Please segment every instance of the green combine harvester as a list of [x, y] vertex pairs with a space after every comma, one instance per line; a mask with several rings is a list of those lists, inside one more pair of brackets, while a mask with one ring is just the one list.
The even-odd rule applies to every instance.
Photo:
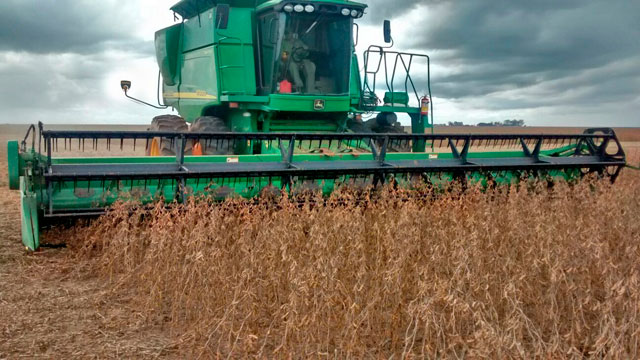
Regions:
[[[390, 22], [384, 21], [385, 46], [369, 46], [360, 59], [357, 55], [358, 26], [353, 22], [363, 16], [367, 5], [345, 0], [182, 0], [170, 9], [183, 20], [156, 33], [155, 42], [162, 98], [156, 106], [130, 96], [131, 82], [121, 81], [126, 97], [150, 106], [176, 109], [181, 116], [166, 115], [154, 118], [149, 131], [51, 131], [41, 124], [30, 128], [24, 140], [8, 142], [9, 188], [21, 191], [23, 245], [30, 251], [39, 248], [41, 231], [46, 226], [61, 219], [100, 215], [119, 199], [133, 197], [144, 204], [164, 199], [168, 204], [201, 195], [220, 200], [230, 196], [255, 197], [273, 189], [291, 191], [310, 189], [328, 194], [340, 184], [380, 184], [392, 182], [401, 186], [411, 186], [417, 180], [441, 187], [452, 182], [512, 184], [525, 179], [557, 179], [574, 181], [592, 172], [614, 180], [626, 164], [625, 153], [612, 129], [591, 129], [580, 135], [503, 134], [485, 135], [434, 135], [432, 117], [429, 56], [392, 50]], [[410, 118], [411, 130], [406, 134], [397, 117]], [[100, 156], [78, 157], [86, 148]], [[137, 156], [123, 156], [129, 148]]]

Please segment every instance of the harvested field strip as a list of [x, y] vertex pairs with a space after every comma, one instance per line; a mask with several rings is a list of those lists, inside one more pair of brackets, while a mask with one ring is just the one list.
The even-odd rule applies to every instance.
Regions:
[[564, 184], [484, 192], [473, 190], [436, 196], [387, 190], [374, 200], [357, 200], [347, 191], [337, 194], [324, 206], [313, 198], [303, 204], [286, 198], [254, 205], [237, 199], [221, 205], [196, 200], [168, 209], [158, 206], [149, 213], [138, 212], [123, 204], [89, 226], [57, 234], [70, 245], [70, 261], [83, 264], [82, 273], [96, 273], [108, 283], [114, 300], [124, 297], [143, 314], [148, 324], [165, 324], [175, 334], [178, 350], [183, 356], [334, 357], [383, 357], [398, 356], [518, 358], [577, 358], [588, 357], [638, 358], [640, 335], [640, 175], [627, 170], [617, 184], [586, 182], [573, 187]]

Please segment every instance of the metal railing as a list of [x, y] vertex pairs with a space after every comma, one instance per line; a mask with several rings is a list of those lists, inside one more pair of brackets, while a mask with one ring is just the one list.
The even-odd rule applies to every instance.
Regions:
[[[366, 108], [373, 108], [376, 104], [367, 103], [367, 97], [375, 96], [377, 88], [378, 74], [381, 70], [384, 70], [384, 78], [387, 91], [391, 93], [392, 98], [390, 103], [394, 103], [394, 96], [396, 91], [395, 84], [397, 76], [404, 76], [403, 81], [404, 85], [403, 89], [405, 93], [414, 95], [418, 104], [420, 103], [420, 94], [412, 77], [411, 72], [415, 59], [422, 59], [426, 60], [427, 72], [426, 70], [427, 90], [427, 94], [432, 101], [430, 73], [430, 57], [427, 55], [414, 53], [391, 51], [386, 48], [372, 44], [364, 53], [364, 62], [363, 101], [362, 105]], [[370, 64], [373, 53], [378, 55], [377, 61]], [[388, 58], [391, 57], [392, 61]]]

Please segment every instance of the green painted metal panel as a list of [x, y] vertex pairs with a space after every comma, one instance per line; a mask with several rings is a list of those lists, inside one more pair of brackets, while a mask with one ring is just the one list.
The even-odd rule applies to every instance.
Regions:
[[[102, 182], [70, 181], [56, 184], [53, 189], [52, 198], [53, 210], [66, 212], [96, 208], [107, 207], [120, 198], [134, 198], [143, 202], [151, 202], [162, 197], [169, 203], [178, 197], [176, 180], [123, 180]], [[284, 185], [279, 178], [254, 178], [250, 179], [240, 178], [236, 179], [214, 179], [198, 180], [192, 179], [185, 181], [189, 193], [212, 195], [216, 198], [234, 194], [244, 197], [252, 197], [258, 195], [265, 187], [272, 186], [280, 188]], [[266, 155], [244, 155], [185, 157], [185, 163], [224, 163], [235, 162], [242, 163], [277, 162], [281, 161], [281, 154], [270, 154]], [[156, 158], [77, 158], [55, 159], [54, 164], [83, 164], [88, 163], [97, 164], [130, 163], [175, 163], [175, 157], [160, 157]], [[294, 156], [294, 162], [319, 162], [373, 160], [373, 156], [369, 154], [339, 153], [335, 155], [299, 153]], [[444, 159], [450, 159], [454, 156], [450, 153], [388, 153], [387, 160], [420, 160], [438, 157]], [[497, 172], [493, 174], [493, 180], [503, 184], [516, 183], [521, 177], [523, 172], [517, 171]], [[469, 159], [492, 157], [523, 157], [522, 152], [469, 153]], [[567, 180], [580, 178], [580, 170], [549, 171], [549, 177]], [[453, 173], [443, 173], [435, 175], [428, 175], [433, 184], [446, 184], [457, 179]], [[335, 188], [336, 181], [332, 179], [316, 181], [327, 195]], [[470, 181], [481, 183], [487, 181], [487, 176], [473, 173], [468, 175]], [[45, 191], [40, 203], [48, 203], [48, 196]], [[349, 180], [348, 176], [341, 180]]]
[[220, 100], [224, 102], [228, 102], [249, 103], [254, 103], [267, 104], [269, 101], [269, 96], [258, 96], [236, 95], [221, 95]]
[[[179, 72], [175, 77], [177, 84], [165, 83], [163, 89], [165, 103], [175, 107], [189, 123], [204, 114], [206, 108], [221, 105], [220, 94], [252, 96], [256, 94], [256, 85], [252, 27], [253, 9], [231, 8], [228, 29], [215, 29], [215, 9], [211, 8], [186, 21], [183, 25], [181, 45], [173, 48], [179, 56], [175, 62]], [[160, 67], [170, 62], [171, 57], [163, 55], [161, 46], [156, 50]], [[182, 51], [174, 49], [182, 47]], [[158, 42], [162, 43], [161, 37]]]
[[244, 7], [254, 8], [257, 5], [266, 1], [264, 0], [227, 0], [223, 1], [211, 0], [182, 0], [171, 7], [171, 10], [176, 12], [184, 18], [190, 18], [205, 10], [212, 8], [218, 3], [222, 3], [229, 4], [231, 8]]
[[419, 114], [421, 109], [419, 108], [410, 107], [398, 106], [378, 106], [375, 108], [375, 112], [393, 112], [400, 113], [415, 114]]
[[183, 24], [177, 24], [156, 32], [155, 37], [155, 45], [157, 61], [165, 84], [169, 86], [175, 85], [178, 81], [177, 77], [178, 63], [178, 55], [180, 52], [180, 43], [182, 34]]
[[406, 92], [386, 92], [384, 96], [384, 100], [383, 100], [385, 104], [399, 104], [404, 107], [408, 106], [409, 102], [409, 94]]
[[182, 0], [177, 3], [171, 7], [171, 10], [183, 17], [185, 19], [187, 19], [197, 15], [204, 10], [212, 8], [216, 4], [217, 0]]
[[[315, 111], [320, 112], [348, 112], [350, 109], [350, 96], [324, 96], [302, 95], [294, 95], [272, 94], [270, 97], [269, 107], [273, 110], [280, 111], [290, 111], [311, 112]], [[324, 110], [315, 110], [314, 103], [318, 100], [324, 101]]]
[[[102, 184], [97, 181], [90, 183], [83, 181], [68, 181], [55, 186], [51, 198], [54, 211], [65, 213], [107, 207], [113, 204], [119, 199], [129, 199], [138, 201], [144, 204], [164, 199], [167, 204], [181, 199], [178, 183], [174, 180], [124, 180], [118, 181], [113, 181]], [[257, 196], [267, 188], [295, 190], [281, 182], [281, 178], [268, 178], [207, 179], [198, 180], [190, 179], [185, 182], [187, 196], [203, 195], [220, 200], [230, 196], [238, 196], [246, 198], [251, 198]], [[304, 182], [305, 187], [313, 186], [327, 195], [334, 191], [336, 186], [364, 180], [347, 176], [340, 179], [328, 179]], [[493, 172], [493, 180], [501, 184], [511, 184], [516, 183], [522, 179], [523, 173], [519, 171]], [[456, 174], [446, 172], [437, 174], [426, 174], [427, 180], [435, 186], [441, 186], [445, 187], [453, 181], [459, 179]], [[580, 179], [580, 170], [550, 171], [544, 175], [555, 179], [572, 180]], [[471, 173], [467, 175], [467, 179], [470, 183], [487, 184], [488, 178], [484, 175]], [[411, 187], [413, 179], [409, 176], [395, 178], [401, 187]], [[231, 157], [219, 159], [227, 161], [234, 159], [239, 162], [248, 161], [256, 162], [260, 158], [248, 156], [249, 157]], [[342, 161], [357, 160], [371, 160], [370, 156], [362, 156], [356, 159], [345, 155]], [[29, 218], [25, 216], [26, 235], [29, 235], [30, 227]], [[327, 157], [315, 156], [314, 161], [334, 161]], [[313, 155], [305, 155], [295, 158], [298, 162]], [[37, 213], [26, 213], [32, 215], [31, 219], [37, 219]], [[24, 241], [37, 238], [27, 236]], [[41, 202], [46, 202], [49, 198], [44, 198]], [[530, 174], [530, 179], [535, 180], [534, 176]]]
[[229, 119], [229, 126], [232, 132], [255, 132], [257, 127], [256, 124], [256, 114], [253, 112], [248, 112], [240, 109], [230, 110], [228, 115]]
[[[169, 156], [163, 157], [111, 157], [89, 158], [52, 158], [52, 164], [57, 165], [84, 164], [149, 164], [176, 163], [175, 157]], [[239, 162], [278, 162], [282, 159], [280, 153], [276, 154], [254, 155], [223, 155], [201, 156], [185, 156], [185, 163], [226, 163], [230, 159], [238, 159]], [[296, 153], [294, 161], [338, 161], [361, 160], [369, 160], [373, 159], [372, 155], [368, 153], [361, 154], [347, 153], [341, 153], [331, 156], [323, 154]], [[453, 158], [452, 154], [448, 152], [446, 153], [388, 153], [387, 158], [391, 160], [413, 160], [430, 159], [436, 154], [438, 158], [449, 159]], [[519, 151], [508, 152], [506, 151], [498, 152], [483, 152], [479, 153], [469, 152], [468, 159], [479, 158], [512, 157], [524, 157], [523, 153]]]
[[[125, 179], [118, 181], [111, 181], [104, 183], [97, 181], [67, 181], [53, 186], [52, 199], [53, 211], [66, 212], [107, 207], [119, 199], [134, 199], [143, 203], [147, 203], [163, 198], [168, 203], [179, 199], [178, 184], [175, 180], [130, 180]], [[282, 188], [284, 185], [279, 178], [257, 178], [215, 179], [188, 179], [185, 184], [189, 195], [203, 194], [218, 199], [233, 195], [249, 198], [259, 195], [266, 187]], [[256, 156], [248, 155], [246, 156], [217, 156], [188, 158], [187, 162], [272, 162], [281, 160], [280, 155], [262, 155]], [[344, 161], [373, 160], [372, 154], [341, 154], [332, 156], [316, 154], [299, 154], [294, 157], [294, 162], [319, 161]], [[511, 184], [520, 180], [523, 174], [520, 170], [494, 172], [493, 180], [502, 184]], [[352, 177], [346, 176], [339, 180], [331, 179], [312, 181], [326, 194], [331, 193], [339, 183], [352, 181]], [[455, 174], [446, 172], [437, 174], [426, 174], [431, 184], [444, 186], [457, 179]], [[580, 178], [580, 169], [549, 172], [545, 175], [556, 179], [571, 180]], [[435, 154], [388, 154], [389, 160], [427, 159]], [[484, 184], [488, 181], [487, 175], [472, 173], [467, 175], [468, 182]], [[395, 180], [410, 186], [411, 178], [400, 177]], [[174, 162], [175, 158], [168, 157], [161, 159], [168, 163]], [[41, 201], [46, 204], [49, 199], [46, 195]], [[450, 157], [449, 153], [441, 157]], [[518, 156], [514, 152], [511, 156]]]
[[210, 106], [215, 106], [220, 104], [218, 89], [218, 75], [216, 69], [216, 64], [213, 46], [209, 46], [183, 54], [181, 65], [181, 83], [172, 91], [165, 88], [164, 98], [170, 101], [175, 101], [175, 106], [179, 111], [180, 115], [190, 122], [201, 116], [204, 109]]
[[208, 46], [203, 48], [184, 54], [184, 60], [181, 71], [182, 77], [182, 81], [180, 85], [180, 99], [187, 99], [208, 100], [213, 101], [218, 100], [217, 82], [218, 76], [216, 69], [216, 63], [213, 46]]
[[39, 248], [40, 242], [39, 243], [40, 232], [38, 214], [38, 202], [36, 194], [30, 190], [25, 178], [21, 178], [20, 182], [21, 198], [21, 228], [22, 242], [27, 250], [35, 251]]
[[204, 11], [199, 15], [189, 19], [185, 20], [184, 24], [183, 39], [183, 52], [187, 52], [214, 44], [214, 30], [215, 13], [214, 9], [209, 9]]
[[18, 190], [20, 187], [20, 165], [19, 146], [18, 141], [9, 141], [7, 144], [8, 175], [9, 188], [12, 190]]
[[[428, 122], [427, 116], [423, 116], [420, 114], [410, 114], [411, 120], [411, 129], [412, 133], [417, 134], [425, 134], [425, 123]], [[426, 141], [417, 141], [413, 143], [413, 152], [424, 152], [426, 148]]]
[[335, 120], [286, 120], [272, 119], [269, 126], [269, 131], [274, 132], [337, 132], [339, 129], [339, 123]]
[[229, 20], [227, 29], [215, 29], [217, 71], [219, 76], [220, 93], [224, 95], [256, 95], [256, 75], [254, 57], [253, 34], [253, 10], [246, 8], [231, 8], [229, 15]]
[[361, 83], [362, 85], [359, 69], [359, 65], [357, 55], [353, 52], [351, 61], [350, 82], [350, 89], [351, 105], [355, 106], [359, 105], [360, 101], [361, 93]]
[[192, 99], [180, 99], [178, 109], [179, 107], [179, 113], [187, 122], [192, 123], [194, 120], [203, 115], [203, 113], [208, 107], [220, 105], [220, 102], [211, 100], [211, 101]]

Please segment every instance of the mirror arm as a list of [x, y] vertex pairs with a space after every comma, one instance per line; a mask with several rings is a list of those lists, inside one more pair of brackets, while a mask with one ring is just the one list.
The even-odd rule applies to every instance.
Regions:
[[130, 99], [139, 104], [140, 104], [152, 107], [156, 109], [166, 109], [170, 106], [165, 105], [161, 106], [157, 106], [135, 98], [128, 95], [128, 91], [126, 89], [124, 92], [126, 97]]
[[164, 109], [167, 109], [169, 106], [165, 104], [164, 104], [160, 101], [161, 81], [161, 71], [159, 68], [158, 74], [157, 89], [156, 93], [157, 97], [157, 104]]
[[161, 75], [160, 70], [158, 74], [158, 78], [157, 97], [158, 105], [154, 105], [139, 99], [132, 97], [128, 93], [131, 87], [131, 81], [121, 81], [121, 87], [124, 92], [125, 96], [131, 100], [139, 104], [149, 106], [161, 110], [169, 108], [169, 106], [160, 103], [160, 93], [159, 95], [160, 87]]

